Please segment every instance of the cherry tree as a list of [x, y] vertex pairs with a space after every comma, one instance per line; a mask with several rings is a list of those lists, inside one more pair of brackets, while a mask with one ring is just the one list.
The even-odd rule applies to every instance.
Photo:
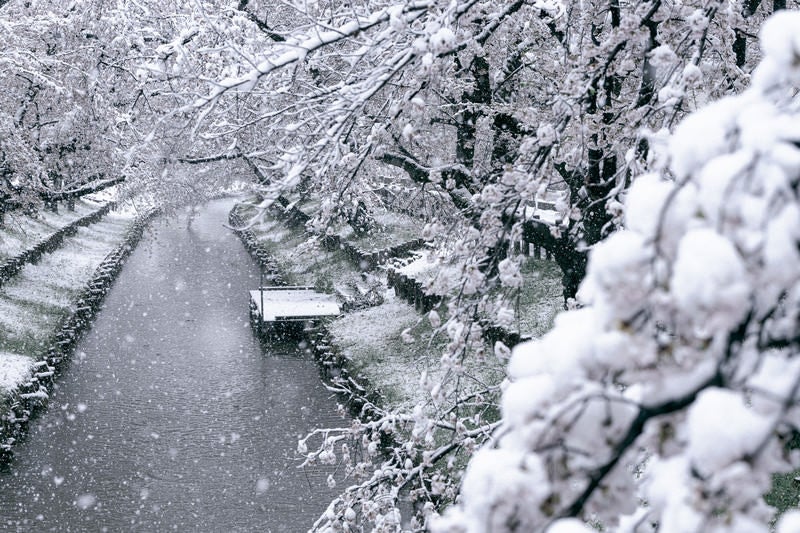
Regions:
[[[62, 198], [124, 177], [129, 191], [174, 203], [190, 202], [220, 188], [220, 173], [251, 177], [267, 203], [298, 187], [327, 200], [308, 225], [311, 232], [326, 232], [337, 219], [354, 220], [354, 209], [379, 206], [377, 191], [389, 180], [442, 208], [422, 221], [443, 272], [431, 288], [448, 295], [445, 307], [428, 319], [449, 340], [442, 356], [443, 378], [421, 383], [431, 398], [408, 413], [369, 405], [370, 417], [345, 428], [320, 429], [300, 443], [307, 461], [342, 462], [354, 480], [315, 525], [318, 530], [423, 528], [436, 511], [456, 499], [463, 466], [475, 450], [492, 441], [472, 462], [463, 489], [463, 504], [441, 527], [542, 529], [564, 517], [592, 518], [612, 528], [627, 511], [643, 524], [662, 523], [662, 509], [678, 503], [654, 492], [672, 464], [683, 467], [685, 486], [715, 490], [745, 470], [731, 470], [724, 480], [691, 467], [688, 443], [710, 409], [722, 404], [732, 412], [769, 414], [769, 394], [755, 385], [765, 371], [792, 376], [787, 355], [797, 345], [790, 326], [794, 281], [771, 266], [789, 257], [777, 232], [792, 225], [789, 191], [769, 168], [789, 169], [793, 155], [786, 120], [796, 105], [782, 93], [792, 85], [774, 65], [794, 65], [776, 36], [750, 90], [687, 119], [672, 138], [669, 133], [685, 114], [745, 87], [758, 56], [752, 38], [765, 15], [788, 4], [718, 0], [456, 1], [285, 2], [277, 6], [258, 0], [95, 2], [90, 10], [43, 0], [3, 6], [14, 9], [0, 60], [14, 75], [0, 107], [0, 194], [21, 204]], [[510, 383], [476, 383], [469, 365], [505, 365], [509, 348], [485, 346], [484, 323], [508, 321], [509, 306], [486, 296], [491, 288], [512, 296], [521, 287], [521, 262], [510, 245], [523, 237], [552, 251], [564, 274], [565, 297], [574, 297], [586, 273], [588, 250], [595, 250], [580, 297], [584, 308], [564, 314], [551, 335], [513, 352]], [[763, 472], [779, 471], [779, 446], [765, 436], [789, 431], [792, 402], [767, 430], [750, 416], [763, 437], [744, 464]], [[733, 495], [727, 508], [705, 499], [702, 504], [756, 520], [763, 507], [739, 508]], [[555, 205], [556, 221], [530, 218], [529, 212], [543, 197]], [[699, 268], [692, 259], [695, 250], [712, 251], [719, 260]], [[711, 184], [706, 167], [728, 172], [724, 187]], [[773, 24], [775, 35], [785, 37], [791, 16]], [[501, 484], [492, 463], [517, 482]], [[770, 120], [748, 119], [745, 103]], [[635, 498], [646, 498], [652, 507], [637, 512]]]
[[121, 165], [112, 157], [115, 151], [113, 125], [108, 119], [113, 99], [99, 78], [98, 63], [102, 61], [105, 46], [90, 27], [94, 21], [90, 15], [74, 6], [37, 2], [33, 3], [12, 3], [4, 7], [3, 51], [0, 57], [6, 81], [0, 113], [4, 131], [3, 154], [4, 208], [33, 207], [42, 201], [54, 207], [58, 201], [70, 200], [122, 181], [117, 172]]
[[[284, 189], [295, 187], [302, 177], [310, 178], [324, 195], [346, 200], [321, 213], [320, 228], [340, 213], [349, 219], [354, 197], [368, 206], [375, 202], [376, 175], [391, 176], [426, 195], [450, 199], [451, 212], [482, 236], [471, 241], [467, 255], [491, 275], [508, 254], [509, 243], [523, 236], [551, 251], [564, 273], [565, 296], [572, 297], [585, 271], [586, 250], [618, 226], [620, 197], [634, 174], [646, 169], [652, 157], [650, 146], [676, 119], [699, 103], [742, 87], [748, 72], [747, 39], [736, 39], [756, 31], [761, 16], [743, 17], [741, 7], [727, 2], [589, 2], [570, 4], [553, 1], [484, 4], [468, 2], [445, 6], [430, 2], [389, 5], [366, 3], [332, 8], [306, 4], [289, 7], [295, 22], [278, 33], [265, 23], [266, 52], [255, 54], [238, 47], [249, 65], [240, 61], [227, 70], [235, 75], [220, 80], [192, 106], [201, 110], [205, 138], [225, 138], [236, 130], [239, 149], [262, 157], [262, 172]], [[527, 210], [548, 190], [559, 212], [556, 224], [529, 219]], [[278, 140], [270, 149], [256, 148], [264, 137]], [[244, 98], [251, 102], [247, 110], [233, 103]]]
[[133, 50], [122, 54], [113, 67], [125, 70], [134, 81], [121, 117], [126, 174], [136, 176], [127, 180], [131, 193], [148, 195], [157, 202], [174, 206], [198, 201], [216, 193], [233, 179], [265, 181], [261, 165], [274, 151], [264, 148], [270, 132], [258, 128], [260, 122], [256, 111], [261, 112], [270, 106], [256, 91], [231, 94], [227, 100], [200, 110], [194, 105], [209, 86], [216, 86], [257, 62], [265, 45], [281, 38], [261, 16], [262, 6], [257, 2], [210, 1], [206, 2], [142, 2], [131, 8], [121, 3], [114, 15], [108, 17], [115, 32], [124, 37], [125, 46]]
[[[594, 247], [579, 297], [585, 307], [563, 313], [546, 337], [515, 347], [502, 397], [503, 421], [490, 443], [472, 457], [464, 480], [459, 505], [437, 522], [435, 531], [510, 531], [589, 532], [584, 522], [618, 532], [770, 531], [771, 512], [761, 497], [770, 487], [772, 473], [797, 467], [797, 454], [785, 445], [798, 428], [800, 388], [800, 272], [795, 266], [800, 258], [800, 110], [796, 96], [800, 83], [800, 12], [784, 12], [769, 19], [760, 34], [764, 57], [745, 92], [705, 106], [682, 121], [667, 143], [663, 170], [638, 177], [626, 195], [623, 228]], [[778, 532], [797, 531], [800, 513], [792, 511], [779, 521]]]
[[[205, 141], [228, 147], [215, 158], [247, 160], [257, 171], [268, 199], [305, 181], [307, 190], [341, 202], [328, 202], [309, 227], [322, 232], [334, 217], [349, 219], [354, 197], [374, 203], [375, 174], [385, 174], [423, 193], [451, 201], [447, 218], [429, 221], [425, 234], [434, 237], [442, 263], [452, 266], [434, 288], [449, 294], [447, 317], [431, 316], [450, 341], [442, 358], [444, 380], [423, 383], [431, 399], [410, 413], [391, 412], [370, 404], [371, 418], [352, 427], [315, 431], [323, 444], [311, 448], [305, 438], [300, 447], [310, 461], [346, 461], [355, 481], [316, 524], [316, 529], [421, 527], [437, 506], [445, 505], [456, 496], [461, 463], [490, 437], [498, 422], [475, 412], [491, 412], [501, 392], [497, 382], [478, 390], [464, 386], [473, 355], [486, 356], [479, 317], [506, 314], [507, 308], [484, 297], [491, 286], [518, 290], [520, 261], [508, 244], [523, 236], [552, 250], [564, 272], [566, 295], [572, 297], [584, 276], [586, 252], [622, 224], [625, 198], [635, 175], [663, 169], [669, 131], [686, 112], [744, 86], [757, 53], [737, 54], [742, 42], [737, 35], [754, 33], [760, 17], [741, 17], [741, 6], [723, 2], [589, 2], [569, 5], [557, 2], [483, 4], [418, 2], [398, 5], [294, 6], [295, 24], [258, 26], [268, 46], [256, 53], [247, 42], [235, 48], [248, 59], [227, 67], [228, 74], [186, 105]], [[557, 222], [528, 219], [525, 211], [544, 194], [556, 195]], [[600, 401], [610, 410], [619, 408], [636, 422], [635, 402]], [[561, 494], [545, 505], [553, 517], [563, 513]], [[400, 510], [405, 499], [413, 500], [413, 522], [407, 522]], [[396, 438], [385, 456], [378, 456], [377, 443]], [[655, 317], [650, 323], [669, 338], [671, 332]], [[354, 460], [352, 438], [365, 454]], [[496, 357], [504, 359], [508, 350], [499, 344]]]
[[200, 65], [187, 49], [193, 42], [203, 49], [214, 49], [237, 30], [231, 23], [221, 31], [218, 17], [211, 16], [224, 2], [202, 4], [201, 8], [180, 2], [93, 2], [85, 4], [42, 1], [8, 3], [2, 10], [4, 28], [0, 58], [6, 81], [0, 108], [0, 127], [3, 131], [0, 188], [3, 210], [52, 206], [124, 181], [129, 194], [150, 193], [154, 197], [179, 201], [208, 194], [222, 182], [205, 169], [168, 168], [178, 155], [192, 152], [189, 147], [197, 144], [178, 121], [162, 135], [155, 134], [159, 125], [169, 121], [184, 102], [176, 94], [196, 90], [192, 83], [220, 76], [219, 62], [207, 61], [213, 54], [199, 55]]

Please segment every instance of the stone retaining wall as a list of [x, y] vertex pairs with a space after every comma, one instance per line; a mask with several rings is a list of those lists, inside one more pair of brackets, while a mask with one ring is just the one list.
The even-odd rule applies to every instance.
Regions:
[[368, 380], [362, 376], [352, 375], [349, 366], [349, 361], [341, 352], [333, 341], [329, 331], [324, 323], [320, 323], [313, 329], [306, 332], [308, 347], [318, 364], [320, 368], [322, 378], [340, 394], [345, 397], [350, 414], [364, 421], [368, 421], [379, 415], [379, 411], [384, 402], [382, 392], [370, 384]]
[[243, 227], [245, 225], [243, 220], [237, 212], [237, 208], [235, 206], [229, 214], [229, 222], [235, 233], [239, 236], [248, 252], [258, 263], [266, 274], [269, 281], [276, 285], [286, 285], [284, 278], [280, 273], [278, 266], [266, 248], [261, 245], [258, 240], [250, 229], [234, 229]]
[[402, 273], [390, 267], [387, 271], [387, 284], [389, 288], [394, 289], [396, 295], [408, 303], [414, 306], [417, 311], [424, 314], [429, 312], [441, 303], [442, 296], [434, 294], [428, 294], [424, 289], [421, 282]]
[[[417, 239], [378, 250], [367, 251], [359, 248], [337, 234], [321, 236], [321, 243], [326, 249], [331, 251], [341, 249], [350, 262], [358, 269], [364, 271], [370, 271], [394, 258], [400, 257], [423, 246], [425, 241], [421, 239]], [[303, 227], [310, 217], [293, 204], [288, 210], [274, 203], [271, 210], [278, 216], [285, 220], [289, 228]]]
[[[408, 276], [392, 268], [387, 268], [387, 287], [394, 289], [396, 296], [414, 306], [417, 311], [423, 314], [427, 313], [439, 306], [443, 299], [441, 295], [427, 293], [419, 280]], [[481, 321], [485, 339], [492, 344], [499, 341], [511, 348], [523, 341], [528, 340], [528, 337], [523, 336], [516, 332], [510, 331], [500, 326], [491, 324], [487, 321]]]
[[425, 241], [421, 239], [416, 239], [401, 244], [374, 251], [366, 251], [359, 248], [346, 241], [341, 241], [341, 246], [352, 263], [357, 266], [360, 270], [367, 271], [373, 270], [378, 266], [386, 263], [391, 259], [401, 257], [408, 254], [413, 250], [419, 249], [424, 245]]

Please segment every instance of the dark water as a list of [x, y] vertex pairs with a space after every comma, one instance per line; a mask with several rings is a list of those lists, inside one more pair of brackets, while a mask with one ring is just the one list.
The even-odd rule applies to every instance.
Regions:
[[72, 363], [62, 376], [48, 410], [33, 425], [28, 439], [16, 448], [16, 456], [7, 472], [0, 473], [0, 531], [306, 531], [333, 495], [325, 483], [329, 471], [296, 469], [296, 437], [316, 426], [342, 424], [335, 412], [335, 402], [320, 384], [316, 365], [292, 346], [275, 347], [275, 353], [263, 353], [249, 327], [247, 290], [258, 285], [258, 271], [237, 238], [223, 226], [232, 200], [210, 202], [187, 228], [186, 219], [157, 222], [130, 258], [90, 332], [79, 345]]

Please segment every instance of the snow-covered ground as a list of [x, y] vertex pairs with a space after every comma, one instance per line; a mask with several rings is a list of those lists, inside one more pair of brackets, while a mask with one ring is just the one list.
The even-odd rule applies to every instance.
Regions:
[[564, 300], [561, 270], [555, 262], [541, 259], [528, 259], [523, 265], [522, 269], [523, 277], [523, 285], [519, 295], [519, 301], [511, 301], [510, 305], [515, 311], [516, 320], [510, 328], [525, 336], [536, 338], [546, 333], [552, 327], [555, 316], [563, 309]]
[[0, 352], [0, 390], [8, 390], [13, 388], [20, 383], [25, 381], [30, 375], [33, 368], [34, 360], [28, 356], [5, 352]]
[[[556, 263], [548, 260], [529, 258], [522, 264], [523, 283], [518, 300], [508, 302], [509, 307], [515, 311], [515, 319], [509, 328], [527, 337], [539, 337], [551, 328], [555, 314], [563, 309], [563, 288], [561, 282], [562, 274]], [[428, 294], [444, 294], [453, 289], [450, 283], [457, 283], [461, 278], [451, 266], [442, 264], [435, 259], [432, 252], [423, 250], [404, 265], [396, 269], [400, 273], [419, 282], [428, 289]], [[499, 289], [491, 295], [499, 296]]]
[[62, 207], [57, 214], [46, 210], [41, 212], [39, 216], [33, 217], [17, 213], [10, 213], [6, 215], [4, 224], [0, 228], [0, 263], [19, 254], [25, 250], [34, 246], [56, 232], [63, 227], [99, 209], [107, 203], [106, 199], [101, 200], [91, 197], [76, 201], [74, 212]]
[[28, 264], [0, 290], [0, 397], [29, 378], [33, 363], [42, 356], [61, 319], [68, 314], [75, 299], [107, 254], [121, 242], [134, 217], [130, 212], [111, 212], [99, 222], [79, 229], [76, 235], [65, 240], [62, 247], [50, 254], [45, 254], [37, 264]]
[[412, 306], [394, 297], [393, 291], [386, 291], [385, 302], [381, 305], [353, 312], [331, 322], [328, 327], [333, 342], [339, 347], [350, 362], [352, 374], [365, 378], [370, 385], [381, 391], [385, 401], [397, 406], [401, 405], [410, 409], [425, 397], [426, 392], [418, 386], [423, 372], [433, 372], [440, 356], [443, 342], [442, 336], [431, 340], [432, 331], [427, 321], [420, 316]]
[[[402, 408], [410, 411], [418, 404], [427, 402], [431, 399], [430, 390], [424, 385], [438, 382], [448, 369], [440, 363], [447, 339], [443, 331], [434, 332], [427, 317], [421, 315], [410, 305], [395, 297], [392, 291], [387, 291], [384, 304], [346, 314], [328, 325], [332, 340], [350, 361], [351, 373], [362, 377], [372, 386], [380, 391], [387, 408]], [[471, 358], [467, 360], [464, 375], [473, 378], [465, 380], [465, 389], [471, 384], [494, 383], [501, 381], [504, 374], [503, 363], [492, 355], [491, 347], [486, 345], [487, 356], [482, 359]]]

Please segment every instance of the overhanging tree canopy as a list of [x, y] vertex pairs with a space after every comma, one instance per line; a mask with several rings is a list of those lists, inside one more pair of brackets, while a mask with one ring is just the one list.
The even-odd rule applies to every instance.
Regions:
[[[462, 503], [436, 531], [591, 531], [568, 517], [598, 522], [608, 531], [708, 532], [769, 531], [771, 512], [761, 497], [771, 486], [771, 474], [798, 466], [785, 445], [800, 428], [800, 335], [800, 169], [800, 127], [797, 91], [800, 86], [800, 12], [777, 14], [761, 30], [765, 59], [754, 74], [751, 87], [741, 95], [720, 100], [692, 114], [681, 123], [667, 145], [668, 168], [636, 179], [627, 197], [624, 228], [604, 240], [592, 251], [587, 277], [579, 293], [586, 307], [560, 315], [553, 330], [541, 339], [516, 347], [509, 365], [511, 382], [503, 392], [503, 421], [495, 442], [474, 456], [464, 482]], [[797, 511], [784, 518], [778, 531], [794, 531], [800, 522]]]
[[[551, 249], [564, 273], [565, 296], [574, 296], [585, 274], [588, 249], [598, 250], [585, 287], [589, 308], [566, 314], [533, 363], [570, 376], [572, 367], [551, 357], [584, 333], [582, 341], [608, 343], [602, 365], [576, 369], [593, 378], [568, 394], [579, 403], [567, 411], [594, 424], [597, 405], [613, 415], [609, 426], [589, 427], [599, 435], [617, 428], [625, 438], [585, 450], [551, 444], [540, 461], [564, 475], [530, 496], [544, 501], [524, 517], [497, 504], [497, 517], [548, 522], [565, 515], [585, 516], [609, 481], [619, 482], [618, 459], [649, 430], [651, 420], [679, 416], [700, 394], [644, 400], [628, 398], [639, 381], [666, 372], [690, 372], [698, 353], [747, 340], [762, 308], [755, 306], [739, 341], [716, 331], [738, 332], [711, 319], [713, 304], [740, 307], [742, 300], [689, 302], [658, 308], [680, 275], [678, 238], [690, 229], [660, 224], [677, 211], [699, 225], [711, 225], [723, 237], [749, 220], [771, 189], [733, 214], [721, 199], [716, 212], [683, 198], [697, 185], [696, 168], [665, 167], [679, 140], [669, 140], [671, 130], [688, 112], [745, 87], [758, 55], [751, 39], [765, 16], [786, 3], [644, 0], [454, 2], [365, 0], [337, 5], [302, 2], [274, 5], [258, 0], [187, 2], [120, 1], [66, 4], [48, 1], [12, 2], [2, 8], [6, 27], [0, 61], [8, 83], [0, 107], [0, 198], [5, 208], [78, 194], [125, 177], [127, 190], [177, 202], [190, 201], [218, 188], [223, 174], [255, 175], [254, 188], [269, 200], [297, 187], [327, 200], [308, 226], [321, 233], [337, 218], [353, 221], [355, 210], [379, 205], [377, 190], [392, 182], [442, 208], [424, 221], [444, 273], [435, 286], [450, 297], [441, 329], [450, 341], [440, 363], [449, 370], [442, 383], [424, 383], [432, 398], [411, 413], [382, 412], [368, 424], [326, 433], [333, 441], [363, 438], [365, 449], [390, 430], [402, 439], [376, 473], [369, 457], [360, 467], [363, 475], [317, 524], [317, 528], [397, 526], [400, 502], [407, 488], [418, 500], [414, 511], [417, 528], [458, 492], [460, 468], [448, 469], [491, 438], [500, 421], [475, 416], [474, 404], [487, 413], [496, 409], [501, 383], [490, 383], [478, 394], [464, 387], [464, 363], [482, 344], [483, 325], [508, 314], [508, 305], [485, 297], [490, 288], [518, 291], [521, 261], [510, 244], [523, 237]], [[716, 250], [742, 268], [711, 270], [735, 288], [738, 274], [751, 277], [752, 243], [744, 239], [731, 250], [705, 232], [688, 250]], [[512, 406], [530, 399], [513, 385], [505, 392], [503, 429], [515, 434], [529, 430]], [[689, 144], [710, 145], [722, 130], [725, 146], [750, 146], [737, 128], [704, 130], [710, 137], [693, 137]], [[528, 218], [529, 208], [544, 197], [557, 207], [556, 222]], [[468, 480], [464, 516], [486, 517], [471, 499]], [[541, 378], [541, 390], [559, 393], [562, 383]], [[681, 321], [709, 318], [700, 334]], [[784, 198], [769, 196], [771, 212], [777, 214]], [[551, 438], [572, 430], [553, 423]], [[628, 230], [603, 241], [627, 219]], [[706, 386], [742, 391], [717, 380]], [[755, 103], [757, 89], [736, 102]], [[531, 347], [518, 349], [515, 361], [523, 359]], [[768, 101], [790, 112], [792, 103]], [[723, 390], [721, 404], [734, 405]]]

